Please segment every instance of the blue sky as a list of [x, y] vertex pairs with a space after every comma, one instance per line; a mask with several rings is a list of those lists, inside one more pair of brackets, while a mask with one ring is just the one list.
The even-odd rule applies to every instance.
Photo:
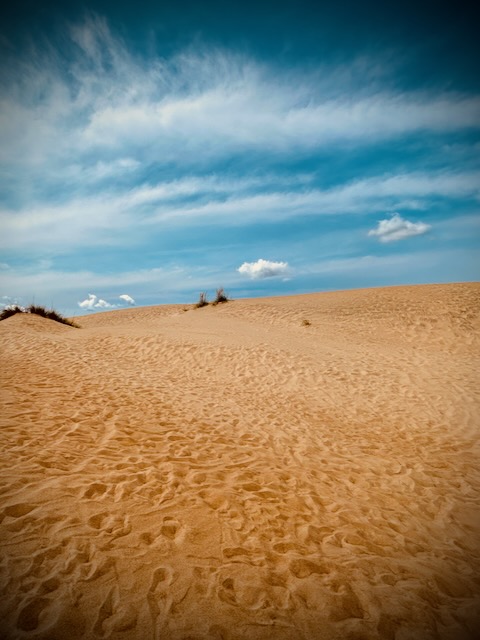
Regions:
[[195, 302], [200, 291], [214, 292], [221, 285], [234, 298], [401, 284], [479, 280], [480, 82], [475, 64], [480, 52], [475, 36], [475, 18], [461, 2], [447, 8], [430, 3], [310, 3], [193, 2], [57, 4], [20, 1], [2, 13], [0, 36], [0, 303], [49, 304], [68, 315], [136, 305]]

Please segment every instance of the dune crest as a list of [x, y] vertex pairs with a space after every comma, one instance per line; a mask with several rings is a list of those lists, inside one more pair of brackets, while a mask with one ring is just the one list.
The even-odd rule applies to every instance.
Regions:
[[461, 639], [473, 638], [480, 625], [480, 510], [479, 425], [480, 283], [383, 288], [237, 301], [185, 312], [182, 304], [101, 313], [82, 318], [78, 330], [37, 317], [15, 316], [0, 323], [2, 347], [1, 477], [0, 530], [0, 614], [2, 637], [53, 640], [91, 638], [172, 640]]

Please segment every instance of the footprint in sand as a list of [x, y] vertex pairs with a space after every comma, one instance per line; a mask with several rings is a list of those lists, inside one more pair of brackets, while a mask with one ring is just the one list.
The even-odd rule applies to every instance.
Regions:
[[37, 505], [26, 503], [18, 503], [13, 505], [7, 506], [4, 510], [4, 515], [13, 518], [17, 518], [22, 517], [28, 514], [35, 509]]
[[107, 633], [105, 622], [110, 618], [111, 618], [118, 607], [119, 596], [118, 587], [112, 587], [103, 601], [99, 609], [93, 631], [96, 636], [104, 637]]
[[116, 631], [123, 632], [127, 631], [131, 632], [137, 625], [138, 614], [132, 605], [122, 605], [118, 588], [117, 586], [111, 588], [99, 609], [93, 630], [95, 635], [102, 638], [108, 638]]
[[108, 512], [102, 512], [90, 517], [88, 521], [89, 526], [95, 529], [100, 529], [104, 520], [108, 516]]
[[131, 531], [132, 527], [129, 520], [128, 516], [110, 514], [109, 512], [101, 512], [92, 516], [88, 520], [88, 525], [92, 528], [98, 530], [98, 532], [104, 534], [113, 539], [116, 539], [128, 535]]
[[153, 593], [157, 592], [166, 591], [173, 581], [174, 577], [173, 570], [169, 567], [162, 566], [158, 567], [153, 571], [152, 578], [149, 589], [149, 593]]
[[160, 533], [167, 538], [172, 541], [178, 541], [179, 536], [181, 532], [182, 528], [179, 522], [174, 518], [170, 517], [166, 517], [163, 519], [163, 523], [160, 529]]
[[149, 588], [146, 597], [151, 616], [152, 624], [155, 626], [160, 615], [164, 615], [172, 607], [172, 599], [170, 593], [170, 587], [176, 578], [172, 568], [168, 567], [162, 566], [156, 568], [153, 572]]
[[17, 621], [17, 628], [26, 632], [31, 632], [36, 630], [39, 626], [39, 618], [42, 613], [50, 603], [49, 599], [42, 597], [37, 597], [24, 606], [19, 613]]
[[108, 487], [104, 483], [94, 482], [85, 490], [82, 497], [87, 498], [99, 497], [103, 495], [107, 491]]

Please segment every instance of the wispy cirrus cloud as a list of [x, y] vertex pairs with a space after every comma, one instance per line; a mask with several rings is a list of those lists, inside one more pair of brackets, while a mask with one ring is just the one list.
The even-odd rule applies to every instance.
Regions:
[[260, 221], [274, 222], [302, 216], [340, 215], [401, 209], [419, 210], [426, 209], [441, 198], [468, 198], [476, 200], [480, 197], [480, 172], [457, 173], [441, 171], [429, 174], [419, 173], [379, 176], [338, 185], [328, 189], [314, 188], [313, 180], [303, 175], [299, 181], [279, 177], [277, 182], [253, 177], [239, 179], [212, 177], [203, 180], [197, 176], [156, 184], [147, 184], [122, 192], [103, 191], [91, 196], [71, 199], [60, 203], [26, 206], [19, 210], [0, 208], [0, 222], [2, 229], [0, 244], [5, 250], [40, 247], [61, 250], [71, 247], [112, 246], [132, 243], [132, 238], [140, 239], [150, 234], [152, 228], [159, 224], [166, 228], [180, 224], [210, 222], [230, 226], [245, 225]]
[[331, 144], [353, 141], [357, 144], [391, 138], [420, 131], [451, 131], [477, 126], [480, 113], [480, 100], [453, 95], [440, 97], [408, 95], [379, 95], [356, 99], [340, 97], [326, 101], [313, 94], [305, 105], [291, 92], [292, 88], [275, 84], [270, 78], [264, 80], [264, 85], [258, 85], [256, 77], [251, 86], [246, 84], [233, 91], [224, 87], [215, 87], [198, 96], [155, 101], [141, 105], [109, 107], [94, 113], [84, 133], [85, 143], [116, 149], [149, 144], [165, 154], [170, 161], [179, 161], [178, 146], [190, 154], [202, 150], [202, 156], [220, 157], [226, 154], [241, 153], [248, 149], [271, 153], [300, 153]]
[[386, 140], [413, 133], [458, 131], [479, 127], [480, 97], [451, 92], [409, 92], [386, 89], [374, 81], [361, 88], [336, 67], [324, 67], [319, 70], [289, 72], [233, 52], [217, 49], [191, 49], [167, 58], [154, 57], [147, 60], [133, 54], [102, 18], [94, 17], [69, 29], [71, 46], [60, 55], [52, 48], [32, 52], [28, 59], [9, 61], [1, 73], [2, 93], [0, 116], [0, 158], [14, 165], [22, 164], [34, 171], [44, 161], [67, 173], [73, 165], [89, 165], [93, 154], [97, 154], [97, 173], [125, 172], [126, 167], [116, 160], [120, 155], [137, 164], [158, 161], [192, 167], [213, 159], [259, 151], [266, 155], [300, 154], [335, 143], [371, 144], [373, 140]]

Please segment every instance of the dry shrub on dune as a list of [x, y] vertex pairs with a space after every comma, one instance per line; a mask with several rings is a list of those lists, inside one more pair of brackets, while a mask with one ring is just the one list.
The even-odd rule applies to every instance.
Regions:
[[223, 286], [222, 288], [218, 288], [216, 291], [216, 296], [214, 301], [213, 304], [224, 303], [229, 301], [229, 297], [228, 296], [225, 292]]
[[207, 297], [207, 293], [202, 291], [199, 295], [199, 299], [194, 308], [200, 308], [211, 304], [214, 306], [220, 303], [227, 303], [230, 299], [225, 291], [223, 287], [216, 289], [216, 294], [215, 298], [212, 303], [209, 303]]
[[199, 295], [199, 299], [195, 306], [196, 308], [200, 308], [208, 305], [207, 295], [206, 292], [201, 292]]

